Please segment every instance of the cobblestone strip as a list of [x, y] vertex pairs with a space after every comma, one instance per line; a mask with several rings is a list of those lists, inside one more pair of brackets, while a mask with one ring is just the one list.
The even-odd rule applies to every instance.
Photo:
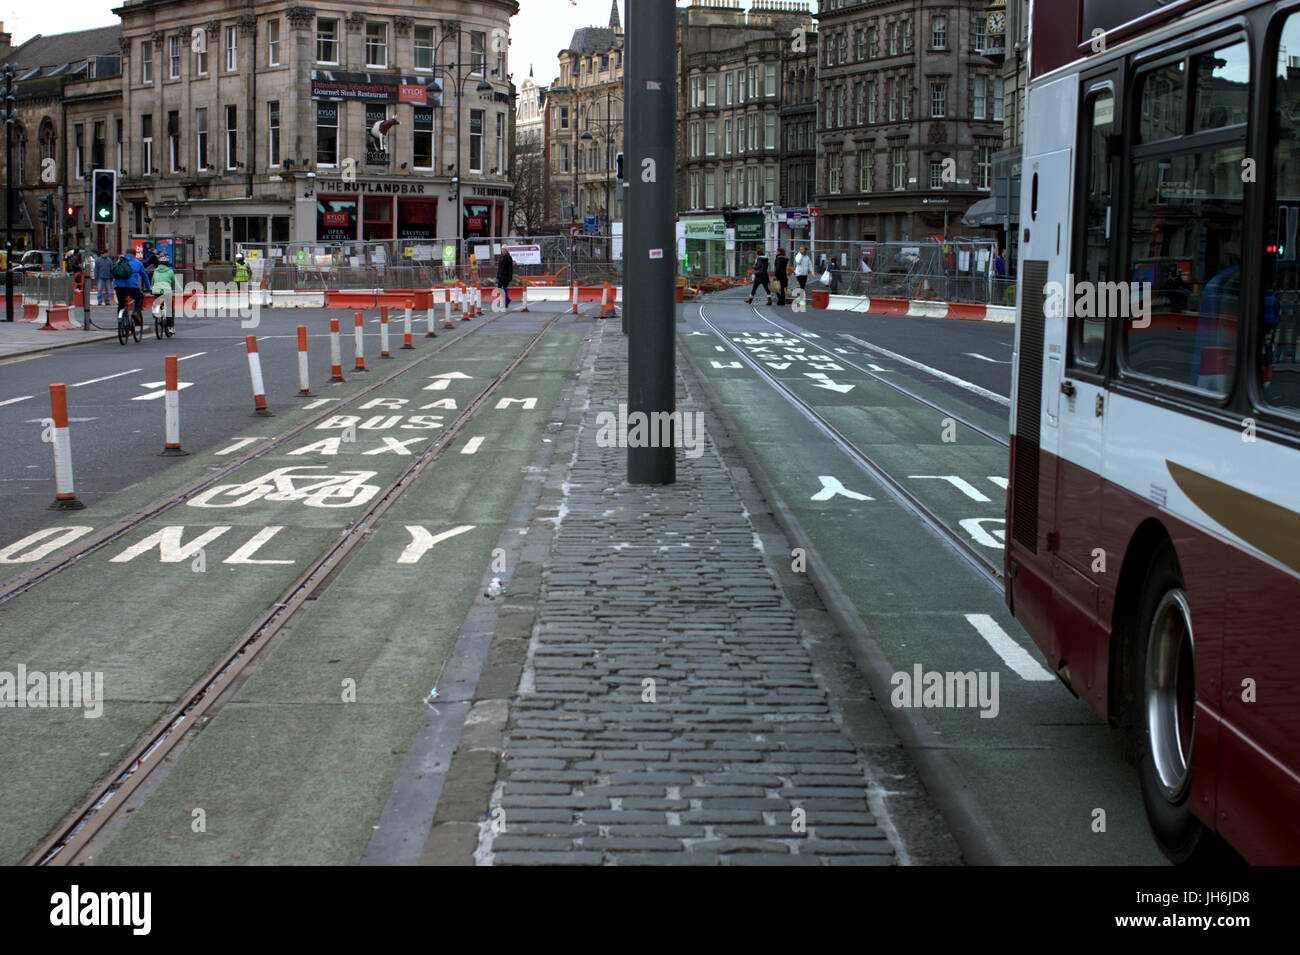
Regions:
[[[590, 396], [560, 499], [552, 504], [555, 528], [518, 695], [511, 708], [501, 774], [492, 796], [493, 818], [481, 826], [475, 858], [495, 864], [893, 864], [896, 851], [868, 807], [866, 767], [836, 719], [801, 637], [795, 612], [766, 567], [750, 518], [713, 445], [695, 460], [678, 455], [678, 483], [666, 488], [631, 487], [624, 482], [626, 450], [596, 446], [596, 415], [625, 401], [626, 338], [599, 321]], [[688, 396], [679, 394], [678, 410], [695, 411]]]

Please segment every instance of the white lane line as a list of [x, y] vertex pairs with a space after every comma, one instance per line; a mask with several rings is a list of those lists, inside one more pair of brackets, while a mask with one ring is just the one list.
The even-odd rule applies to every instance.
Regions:
[[965, 380], [863, 340], [850, 335], [844, 336], [858, 345], [954, 384], [972, 393], [993, 401], [1005, 407], [1009, 407], [1009, 399]]
[[987, 642], [1009, 668], [1024, 680], [1038, 682], [1047, 682], [1055, 680], [1055, 676], [1049, 672], [1032, 657], [1028, 652], [1009, 636], [991, 616], [986, 614], [964, 614], [965, 618]]
[[469, 439], [461, 451], [462, 454], [474, 454], [478, 449], [484, 440], [484, 436], [476, 436]]
[[978, 353], [964, 353], [965, 356], [971, 357], [992, 363], [1007, 364], [1011, 364], [1010, 360], [1000, 360], [988, 357]]
[[130, 370], [73, 384], [69, 387], [80, 387], [97, 383], [140, 372], [143, 369], [132, 369]]
[[0, 406], [8, 405], [31, 399], [34, 396], [20, 396], [22, 397], [13, 398], [0, 401]]
[[187, 360], [191, 358], [199, 357], [208, 353], [205, 352], [199, 352], [184, 356], [178, 358], [178, 361], [182, 361]]

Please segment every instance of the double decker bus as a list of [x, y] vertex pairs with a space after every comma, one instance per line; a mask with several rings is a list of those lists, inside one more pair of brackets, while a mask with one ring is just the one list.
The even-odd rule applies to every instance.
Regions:
[[1148, 820], [1161, 849], [1176, 863], [1207, 857], [1226, 841], [1252, 863], [1300, 863], [1300, 241], [1300, 0], [1038, 0], [1033, 4], [1023, 148], [1018, 308], [1013, 379], [1005, 573], [1007, 603], [1068, 688], [1129, 734]]

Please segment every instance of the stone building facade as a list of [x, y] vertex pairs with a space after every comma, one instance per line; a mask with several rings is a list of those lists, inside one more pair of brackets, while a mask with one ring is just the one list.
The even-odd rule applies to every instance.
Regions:
[[229, 260], [237, 243], [299, 243], [389, 239], [422, 244], [434, 239], [463, 239], [462, 256], [471, 243], [509, 232], [511, 185], [508, 168], [515, 102], [505, 66], [510, 19], [518, 10], [517, 0], [422, 0], [416, 3], [380, 2], [357, 8], [329, 0], [306, 6], [283, 0], [258, 0], [237, 9], [220, 0], [148, 0], [121, 5], [122, 103], [126, 137], [119, 195], [130, 236], [188, 238], [194, 261]]
[[[16, 252], [30, 248], [59, 249], [59, 221], [47, 226], [40, 221], [41, 198], [65, 192], [57, 211], [63, 227], [63, 241], [67, 248], [91, 243], [115, 251], [122, 245], [114, 227], [88, 228], [89, 169], [115, 167], [121, 119], [119, 28], [109, 27], [49, 36], [36, 36], [14, 48], [8, 45], [8, 36], [0, 28], [0, 61], [14, 67], [16, 124], [13, 128], [14, 240]], [[0, 178], [5, 175], [3, 150], [0, 150]], [[0, 227], [3, 223], [4, 204], [0, 202]], [[66, 208], [75, 210], [68, 218]]]
[[819, 241], [895, 241], [953, 234], [970, 205], [991, 194], [993, 155], [1002, 147], [1004, 102], [1002, 70], [984, 55], [987, 3], [964, 0], [868, 0], [862, 3], [820, 0], [818, 171]]
[[549, 116], [548, 150], [549, 154], [548, 222], [581, 226], [586, 216], [599, 216], [598, 232], [609, 235], [611, 221], [621, 221], [624, 212], [615, 177], [615, 156], [623, 150], [623, 115], [624, 43], [618, 0], [614, 0], [608, 27], [587, 27], [575, 31], [568, 47], [559, 52], [559, 75], [551, 85], [547, 97]]
[[[678, 144], [679, 166], [678, 209], [688, 271], [736, 273], [758, 248], [799, 241], [806, 235], [807, 220], [785, 218], [784, 207], [798, 205], [796, 191], [806, 198], [807, 190], [799, 188], [801, 174], [806, 182], [815, 150], [814, 99], [816, 36], [807, 4], [790, 0], [754, 0], [747, 12], [737, 0], [700, 0], [679, 11]], [[802, 82], [790, 83], [786, 79], [802, 75]], [[786, 232], [788, 222], [797, 226], [795, 232]]]

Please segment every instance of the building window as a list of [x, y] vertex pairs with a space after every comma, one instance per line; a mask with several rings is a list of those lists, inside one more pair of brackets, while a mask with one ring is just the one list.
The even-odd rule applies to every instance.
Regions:
[[141, 120], [142, 157], [143, 161], [142, 176], [150, 176], [153, 172], [152, 161], [153, 127], [151, 114], [143, 114]]
[[429, 107], [415, 107], [414, 112], [413, 157], [413, 166], [418, 169], [432, 169], [434, 164], [433, 133], [433, 109]]
[[717, 105], [717, 85], [718, 77], [711, 73], [706, 79], [706, 96], [705, 101], [707, 106], [712, 107]]
[[867, 123], [872, 124], [877, 123], [876, 88], [874, 81], [865, 84], [866, 93], [867, 115]]
[[830, 194], [839, 194], [841, 190], [842, 161], [837, 153], [828, 157], [828, 190]]
[[716, 172], [710, 171], [704, 175], [704, 207], [710, 209], [715, 208], [716, 200]]
[[504, 176], [506, 172], [505, 167], [506, 163], [505, 158], [506, 135], [504, 114], [498, 113], [496, 117], [496, 171], [498, 175]]
[[225, 108], [226, 147], [226, 169], [231, 170], [238, 168], [237, 151], [237, 106], [228, 104]]
[[986, 30], [987, 18], [983, 16], [974, 16], [972, 30], [972, 48], [975, 53], [983, 53], [987, 44], [987, 35]]
[[733, 138], [733, 124], [732, 120], [728, 119], [724, 121], [724, 155], [732, 155], [734, 151]]
[[899, 26], [898, 22], [889, 23], [889, 56], [897, 55], [899, 51]]
[[431, 70], [433, 66], [434, 32], [432, 27], [415, 27], [413, 43], [414, 47], [414, 66], [416, 70]]
[[481, 31], [470, 31], [470, 74], [483, 75], [485, 69], [486, 33]]
[[[327, 64], [337, 64], [339, 60], [339, 36], [338, 32], [339, 20], [330, 18], [317, 18], [316, 25], [316, 62]], [[334, 122], [337, 129], [337, 115]]]
[[123, 145], [124, 137], [124, 120], [120, 117], [115, 119], [116, 167], [120, 173], [125, 174], [126, 170]]
[[84, 126], [80, 124], [74, 125], [74, 145], [75, 155], [74, 170], [75, 178], [80, 179], [84, 177], [84, 170], [85, 164], [84, 155], [85, 151], [84, 142]]
[[929, 185], [931, 189], [943, 189], [943, 180], [942, 175], [943, 165], [942, 161], [930, 161], [929, 166]]
[[931, 82], [931, 118], [944, 118], [946, 115], [946, 99], [947, 83], [943, 81]]
[[204, 108], [196, 108], [195, 115], [196, 149], [195, 162], [197, 171], [208, 171], [208, 110]]
[[481, 110], [470, 110], [469, 139], [469, 162], [470, 172], [479, 174], [483, 173], [483, 143], [485, 111]]
[[848, 38], [846, 32], [840, 32], [838, 36], [838, 62], [843, 64], [848, 62]]
[[990, 188], [993, 146], [979, 146], [978, 150], [976, 166], [975, 184], [976, 188], [987, 190]]
[[280, 20], [277, 18], [269, 20], [267, 25], [268, 31], [268, 65], [275, 66], [280, 64]]
[[871, 153], [859, 153], [859, 192], [872, 192], [874, 188], [873, 177], [873, 167]]
[[902, 50], [904, 54], [912, 52], [912, 26], [910, 17], [905, 17], [902, 23]]
[[152, 60], [153, 56], [152, 41], [141, 41], [140, 47], [141, 69], [141, 84], [152, 84]]
[[865, 84], [855, 83], [854, 86], [855, 110], [855, 125], [860, 126], [864, 124], [865, 120]]
[[698, 123], [694, 122], [689, 124], [689, 149], [688, 156], [691, 158], [698, 158], [700, 154], [700, 129]]
[[775, 98], [778, 94], [777, 79], [777, 66], [774, 64], [766, 64], [764, 68], [765, 95], [770, 98]]
[[776, 175], [777, 171], [775, 166], [770, 165], [765, 167], [764, 172], [764, 202], [775, 202], [777, 197], [776, 192]]
[[382, 68], [387, 68], [387, 24], [380, 22], [366, 22], [365, 27], [365, 61], [367, 67]]
[[237, 42], [237, 27], [228, 25], [225, 29], [225, 68], [227, 72], [232, 72], [237, 70], [238, 63]]
[[907, 163], [906, 148], [902, 146], [897, 146], [892, 149], [892, 187], [896, 190], [902, 190], [906, 188], [907, 180]]
[[973, 80], [972, 116], [973, 120], [984, 120], [986, 115], [987, 79], [983, 76], [976, 76]]
[[559, 109], [559, 129], [569, 129], [569, 107], [565, 106], [561, 106]]
[[206, 30], [202, 34], [202, 48], [195, 55], [196, 76], [206, 76], [208, 73], [208, 47], [207, 49], [208, 38]]
[[776, 122], [777, 116], [770, 112], [764, 115], [764, 144], [763, 148], [766, 150], [775, 150], [777, 145], [777, 129]]
[[891, 77], [888, 81], [887, 93], [888, 103], [888, 120], [892, 122], [896, 120], [898, 115], [897, 108], [898, 82], [896, 78]]
[[566, 173], [570, 171], [570, 156], [568, 144], [560, 144], [560, 171]]
[[272, 168], [278, 168], [281, 163], [281, 139], [280, 106], [279, 101], [268, 101], [268, 165]]
[[168, 111], [167, 116], [168, 160], [170, 173], [178, 173], [181, 169], [180, 146], [179, 111]]
[[725, 106], [732, 106], [734, 102], [733, 81], [734, 78], [732, 73], [728, 72], [725, 77]]
[[316, 102], [317, 121], [317, 157], [316, 161], [318, 166], [335, 167], [338, 162], [338, 138], [339, 104], [335, 102]]
[[168, 56], [169, 70], [168, 74], [170, 79], [178, 79], [180, 76], [180, 36], [171, 36], [169, 40]]
[[869, 26], [867, 34], [868, 38], [868, 57], [873, 58], [877, 57], [879, 52], [878, 35], [878, 28], [874, 25]]
[[861, 61], [866, 58], [866, 34], [862, 29], [856, 29], [854, 36], [855, 56], [856, 60]]
[[1000, 76], [991, 77], [992, 81], [992, 119], [996, 122], [1002, 122], [1004, 118], [1003, 80]]
[[911, 88], [908, 80], [900, 81], [900, 119], [903, 121], [908, 121], [910, 117], [910, 108]]
[[947, 45], [947, 24], [945, 15], [934, 15], [931, 19], [931, 49], [944, 49]]
[[717, 125], [715, 120], [708, 120], [705, 124], [705, 154], [708, 156], [715, 156], [717, 143]]

